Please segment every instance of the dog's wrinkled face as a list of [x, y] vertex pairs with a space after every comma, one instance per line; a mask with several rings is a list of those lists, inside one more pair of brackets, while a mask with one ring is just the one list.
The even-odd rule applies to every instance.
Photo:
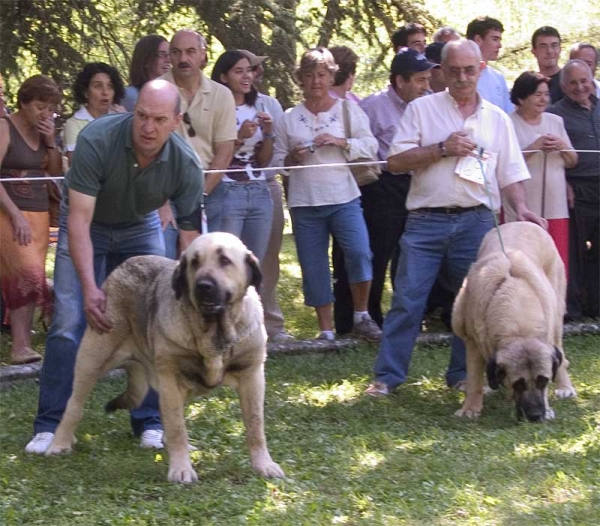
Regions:
[[205, 316], [216, 316], [225, 311], [227, 307], [243, 298], [249, 286], [259, 287], [262, 278], [256, 258], [237, 237], [227, 233], [217, 232], [200, 236], [194, 240], [181, 256], [179, 264], [174, 272], [172, 283], [177, 299], [184, 297], [188, 298], [191, 304]]
[[497, 351], [494, 356], [488, 361], [487, 370], [488, 383], [492, 389], [498, 389], [501, 384], [511, 391], [516, 405], [517, 418], [520, 420], [524, 418], [532, 422], [543, 422], [546, 418], [548, 407], [547, 397], [549, 381], [553, 380], [562, 359], [562, 353], [557, 349], [537, 339], [530, 338], [517, 340]]

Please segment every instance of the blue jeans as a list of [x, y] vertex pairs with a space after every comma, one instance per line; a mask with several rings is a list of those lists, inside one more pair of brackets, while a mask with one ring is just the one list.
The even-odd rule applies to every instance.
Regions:
[[262, 264], [268, 246], [273, 218], [273, 204], [267, 182], [266, 180], [243, 183], [227, 182], [220, 183], [224, 186], [222, 202], [222, 210], [221, 231], [233, 234], [242, 240]]
[[[442, 268], [446, 270], [452, 292], [456, 294], [476, 256], [483, 237], [493, 226], [493, 214], [485, 208], [457, 214], [417, 211], [410, 212], [404, 233], [400, 241], [400, 256], [391, 308], [384, 320], [382, 338], [374, 369], [375, 379], [393, 389], [406, 380], [411, 356], [420, 327], [429, 294], [438, 274]], [[446, 382], [450, 387], [466, 377], [466, 362], [464, 342], [455, 335], [452, 342], [450, 362], [446, 376]]]
[[343, 251], [349, 283], [358, 283], [372, 280], [371, 254], [368, 233], [359, 200], [358, 198], [344, 204], [306, 207], [294, 207], [290, 209], [298, 257], [302, 272], [305, 305], [316, 307], [327, 305], [333, 302], [331, 282], [331, 275], [328, 251], [330, 233], [335, 237]]
[[[61, 208], [60, 222], [54, 274], [54, 288], [55, 298], [53, 318], [47, 339], [43, 365], [40, 377], [40, 390], [37, 416], [34, 423], [34, 433], [54, 432], [62, 417], [72, 390], [74, 370], [77, 352], [86, 327], [86, 322], [83, 306], [83, 295], [78, 275], [69, 253], [67, 223], [68, 209], [63, 201]], [[139, 255], [164, 255], [164, 243], [158, 214], [153, 212], [137, 223], [110, 225], [91, 224], [90, 233], [94, 250], [94, 267], [96, 283], [100, 286], [108, 274], [117, 266], [128, 258]], [[158, 406], [158, 394], [151, 389], [140, 407], [131, 411], [131, 422], [135, 434], [139, 435], [145, 430], [162, 428]]]

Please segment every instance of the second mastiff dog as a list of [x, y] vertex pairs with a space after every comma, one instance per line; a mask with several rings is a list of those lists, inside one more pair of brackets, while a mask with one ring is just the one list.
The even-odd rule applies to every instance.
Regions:
[[489, 385], [493, 390], [503, 384], [513, 395], [519, 420], [523, 417], [530, 421], [541, 421], [555, 417], [548, 401], [549, 382], [554, 379], [557, 384], [556, 395], [560, 398], [575, 397], [576, 393], [567, 371], [568, 362], [565, 357], [562, 342], [566, 287], [565, 269], [552, 239], [546, 231], [533, 223], [516, 222], [501, 225], [498, 232], [495, 228], [484, 237], [476, 262], [472, 265], [454, 304], [452, 323], [454, 332], [465, 341], [467, 358], [467, 393], [462, 407], [455, 415], [470, 418], [479, 416], [483, 406], [484, 368], [486, 368]]
[[129, 259], [110, 274], [103, 287], [107, 297], [107, 314], [113, 325], [112, 332], [100, 334], [87, 328], [77, 357], [72, 395], [47, 455], [69, 452], [74, 442], [74, 431], [83, 414], [84, 402], [97, 380], [112, 369], [123, 366], [127, 372], [127, 389], [106, 405], [107, 410], [135, 408], [141, 403], [150, 385], [158, 391], [169, 461], [168, 479], [175, 482], [193, 482], [198, 478], [189, 458], [187, 434], [184, 417], [184, 403], [190, 394], [204, 394], [221, 385], [231, 386], [238, 391], [252, 467], [258, 474], [268, 477], [284, 477], [283, 471], [271, 458], [266, 445], [263, 410], [265, 389], [264, 364], [266, 357], [266, 336], [261, 305], [256, 289], [262, 280], [257, 260], [239, 239], [228, 233], [211, 233], [196, 238], [177, 262], [157, 256], [142, 256]]

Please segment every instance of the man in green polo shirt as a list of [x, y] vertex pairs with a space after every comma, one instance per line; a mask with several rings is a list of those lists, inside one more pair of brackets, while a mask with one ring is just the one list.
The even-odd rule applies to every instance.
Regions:
[[[85, 128], [79, 136], [71, 167], [65, 179], [65, 197], [62, 204], [54, 277], [55, 299], [54, 314], [48, 337], [41, 376], [38, 412], [34, 425], [35, 436], [26, 447], [26, 452], [43, 454], [50, 445], [71, 393], [76, 354], [87, 323], [99, 332], [109, 331], [112, 325], [105, 315], [106, 298], [100, 286], [107, 275], [118, 265], [130, 257], [149, 254], [164, 255], [164, 243], [157, 209], [168, 200], [172, 201], [178, 212], [183, 248], [198, 234], [203, 187], [202, 170], [194, 152], [184, 139], [174, 133], [182, 118], [178, 91], [173, 85], [163, 80], [154, 80], [143, 86], [133, 114], [115, 114], [96, 119]], [[157, 394], [152, 390], [139, 408], [130, 413], [134, 433], [142, 436], [141, 447], [162, 448], [162, 427], [159, 415]]]

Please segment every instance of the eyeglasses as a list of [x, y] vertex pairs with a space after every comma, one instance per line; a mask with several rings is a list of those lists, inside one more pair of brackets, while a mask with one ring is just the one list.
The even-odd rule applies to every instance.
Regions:
[[183, 121], [188, 127], [188, 133], [189, 137], [195, 137], [196, 135], [195, 129], [193, 127], [191, 123], [191, 119], [188, 113], [189, 112], [185, 112], [183, 116]]
[[157, 57], [163, 59], [169, 57], [169, 53], [168, 52], [160, 51], [156, 54]]

